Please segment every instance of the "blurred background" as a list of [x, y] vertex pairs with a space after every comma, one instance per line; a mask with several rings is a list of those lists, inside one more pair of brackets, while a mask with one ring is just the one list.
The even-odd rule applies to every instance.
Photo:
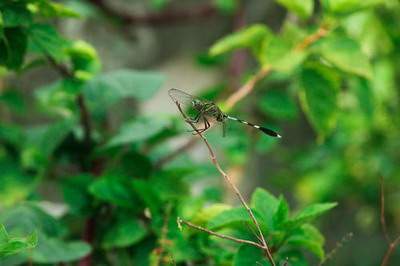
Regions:
[[[204, 234], [191, 243], [176, 235], [176, 215], [202, 223], [209, 218], [198, 219], [195, 214], [214, 204], [240, 205], [237, 199], [210, 162], [204, 145], [193, 137], [168, 94], [169, 88], [177, 88], [191, 94], [217, 102], [224, 111], [245, 120], [272, 128], [282, 135], [282, 139], [275, 139], [235, 122], [227, 123], [227, 134], [224, 138], [218, 125], [204, 133], [217, 154], [221, 164], [249, 201], [258, 186], [286, 198], [293, 213], [307, 205], [320, 202], [338, 202], [337, 206], [313, 223], [325, 238], [324, 248], [328, 254], [350, 231], [353, 235], [324, 265], [381, 265], [388, 244], [381, 226], [381, 180], [384, 185], [386, 227], [391, 240], [400, 235], [400, 108], [399, 83], [400, 75], [400, 3], [395, 0], [352, 1], [348, 0], [303, 1], [295, 0], [185, 0], [77, 0], [55, 1], [10, 1], [5, 0], [0, 6], [0, 118], [0, 221], [11, 236], [23, 237], [37, 230], [37, 248], [1, 258], [0, 265], [248, 265], [232, 259], [236, 251], [230, 245], [220, 255], [210, 250], [215, 247], [204, 240]], [[289, 265], [318, 265], [311, 247], [311, 252], [305, 251], [305, 259]], [[255, 79], [249, 93], [231, 105], [229, 99]], [[389, 265], [399, 265], [400, 248], [392, 252]], [[159, 260], [155, 259], [158, 250], [163, 255]], [[162, 228], [172, 228], [164, 234]]]

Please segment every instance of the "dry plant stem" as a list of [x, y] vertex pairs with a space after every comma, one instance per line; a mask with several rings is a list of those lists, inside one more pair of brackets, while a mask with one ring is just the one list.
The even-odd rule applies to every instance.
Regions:
[[244, 207], [248, 213], [258, 232], [263, 248], [266, 252], [267, 257], [271, 264], [275, 266], [274, 260], [273, 259], [272, 254], [265, 240], [258, 222], [249, 206], [247, 204], [239, 190], [236, 185], [232, 182], [231, 178], [227, 175], [221, 167], [212, 148], [205, 137], [202, 134], [188, 118], [182, 110], [180, 104], [175, 101], [175, 103], [187, 123], [196, 131], [197, 135], [201, 137], [207, 148], [212, 162], [214, 165], [230, 186], [238, 197], [241, 203]]
[[230, 240], [238, 243], [251, 245], [261, 249], [266, 250], [266, 248], [262, 245], [258, 243], [248, 240], [241, 239], [226, 235], [215, 232], [200, 226], [194, 224], [184, 220], [178, 218], [178, 222], [179, 224], [183, 224], [187, 226], [195, 229], [209, 234], [220, 238]]
[[388, 248], [386, 252], [382, 261], [381, 266], [387, 266], [389, 261], [392, 254], [395, 250], [396, 248], [400, 243], [400, 236], [398, 236], [394, 241], [390, 243]]
[[[254, 88], [257, 82], [258, 82], [264, 78], [270, 73], [272, 69], [272, 65], [265, 65], [251, 78], [241, 87], [231, 95], [230, 95], [226, 101], [226, 108], [230, 109], [235, 106], [238, 102], [248, 95]], [[316, 32], [306, 37], [303, 41], [296, 45], [294, 49], [298, 51], [302, 51], [318, 40], [322, 38], [328, 34], [329, 30], [326, 25], [322, 25]]]
[[382, 266], [387, 266], [389, 262], [390, 258], [398, 245], [400, 244], [400, 236], [399, 236], [395, 239], [392, 242], [387, 232], [387, 227], [385, 219], [385, 209], [384, 204], [385, 206], [384, 195], [384, 180], [382, 176], [380, 179], [381, 186], [380, 205], [381, 206], [380, 219], [383, 233], [384, 233], [385, 238], [387, 241], [389, 246], [382, 260], [381, 265]]

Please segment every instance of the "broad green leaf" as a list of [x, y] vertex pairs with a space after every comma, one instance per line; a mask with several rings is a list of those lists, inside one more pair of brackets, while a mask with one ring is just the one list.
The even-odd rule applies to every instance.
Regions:
[[275, 213], [279, 203], [279, 200], [273, 195], [266, 190], [259, 188], [258, 187], [252, 195], [251, 200], [251, 207], [255, 209], [260, 215], [265, 223], [267, 224], [269, 228], [272, 228], [273, 224], [272, 220], [273, 218], [273, 214]]
[[233, 33], [224, 37], [216, 42], [210, 49], [210, 54], [214, 56], [229, 52], [241, 48], [250, 48], [256, 53], [261, 46], [262, 40], [272, 35], [271, 31], [264, 25], [260, 24], [256, 24], [246, 28]]
[[370, 8], [379, 4], [381, 4], [385, 2], [384, 0], [322, 0], [321, 2], [324, 9], [327, 12], [338, 15], [344, 15], [352, 13], [366, 8]]
[[307, 55], [306, 51], [295, 49], [295, 46], [286, 40], [280, 37], [271, 37], [265, 39], [262, 44], [262, 48], [259, 55], [257, 57], [262, 65], [270, 65], [274, 70], [286, 73], [290, 73], [298, 66], [303, 62]]
[[23, 139], [23, 128], [22, 130], [19, 126], [12, 124], [8, 124], [3, 122], [1, 123], [0, 124], [0, 140], [4, 142], [5, 143], [12, 145], [18, 148], [20, 148], [20, 146], [22, 146], [21, 140]]
[[26, 167], [30, 168], [35, 169], [45, 166], [48, 161], [53, 153], [56, 149], [63, 141], [72, 130], [75, 124], [75, 120], [64, 120], [56, 123], [38, 126], [32, 128], [28, 128], [25, 133], [26, 135], [24, 145], [24, 149], [22, 153], [22, 164]]
[[19, 69], [23, 64], [27, 46], [27, 36], [25, 32], [22, 28], [16, 27], [4, 28], [3, 38], [0, 41], [0, 65], [4, 65], [6, 67], [10, 69], [15, 70]]
[[0, 258], [7, 256], [13, 255], [27, 250], [32, 249], [37, 246], [37, 236], [36, 232], [31, 234], [26, 237], [15, 237], [9, 236], [6, 230], [3, 225], [0, 224]]
[[156, 9], [157, 10], [161, 10], [165, 7], [167, 6], [170, 1], [171, 0], [151, 0], [151, 3], [152, 7]]
[[210, 206], [208, 206], [202, 209], [196, 214], [192, 220], [195, 224], [203, 224], [207, 222], [222, 212], [231, 208], [230, 206], [225, 204], [221, 204], [217, 203]]
[[315, 48], [318, 53], [324, 58], [342, 71], [354, 74], [367, 78], [371, 78], [372, 74], [372, 68], [368, 57], [361, 51], [361, 47], [356, 41], [345, 36], [332, 35], [328, 37], [321, 40]]
[[92, 198], [88, 192], [88, 188], [91, 182], [93, 181], [94, 177], [88, 174], [80, 174], [80, 175], [68, 177], [63, 183], [62, 185], [64, 200], [69, 206], [69, 211], [75, 214], [79, 214], [86, 215], [91, 212], [90, 211]]
[[337, 99], [339, 91], [339, 85], [336, 79], [328, 69], [321, 66], [307, 66], [302, 69], [300, 76], [300, 84], [303, 90], [300, 93], [300, 99], [302, 103], [302, 106], [306, 114], [312, 125], [318, 133], [319, 135], [323, 137], [329, 134], [334, 128], [336, 126], [338, 110]]
[[30, 49], [34, 52], [40, 53], [45, 56], [49, 56], [57, 60], [60, 60], [65, 57], [65, 50], [68, 44], [66, 40], [62, 38], [54, 28], [49, 25], [43, 24], [34, 24], [28, 29], [28, 34]]
[[317, 228], [309, 224], [305, 224], [293, 232], [287, 240], [287, 244], [297, 247], [306, 249], [313, 253], [321, 260], [323, 259], [325, 254], [323, 248], [324, 242], [324, 238]]
[[[234, 208], [227, 210], [224, 211], [213, 217], [208, 223], [208, 227], [212, 230], [232, 225], [236, 223], [246, 222], [248, 223], [252, 223], [252, 221], [248, 213], [245, 208], [239, 207], [238, 208]], [[264, 225], [266, 224], [261, 223], [262, 219], [262, 218], [258, 212], [254, 210], [252, 210], [256, 218], [260, 224], [260, 226]]]
[[281, 195], [279, 199], [279, 202], [275, 212], [274, 212], [273, 216], [273, 220], [274, 228], [278, 228], [288, 220], [289, 212], [289, 207], [287, 202], [283, 195]]
[[259, 248], [248, 245], [243, 244], [236, 253], [234, 257], [233, 266], [253, 266], [257, 265], [262, 266], [270, 266], [270, 264], [265, 257], [262, 250], [259, 249]]
[[309, 18], [312, 14], [314, 6], [314, 1], [312, 0], [276, 0], [277, 2], [286, 8], [290, 11], [295, 13], [297, 15], [302, 18]]
[[238, 5], [238, 0], [214, 0], [215, 6], [223, 13], [227, 14], [231, 14], [237, 9]]
[[31, 176], [23, 172], [20, 167], [17, 163], [11, 160], [6, 160], [0, 159], [0, 185], [0, 207], [10, 206], [27, 198], [34, 188], [37, 180], [34, 176]]
[[0, 224], [4, 225], [11, 234], [18, 236], [25, 236], [32, 233], [36, 231], [41, 233], [47, 235], [54, 237], [59, 237], [62, 233], [62, 228], [58, 221], [33, 204], [27, 203], [19, 204], [7, 209], [2, 209], [2, 212], [0, 214]]
[[306, 207], [299, 212], [293, 217], [291, 218], [287, 221], [285, 226], [289, 228], [295, 228], [301, 225], [309, 222], [320, 216], [326, 212], [333, 208], [338, 204], [336, 203], [316, 203], [318, 204], [313, 204]]
[[90, 185], [89, 190], [92, 195], [99, 199], [109, 202], [118, 206], [127, 207], [135, 207], [136, 201], [133, 195], [133, 191], [126, 183], [126, 181], [119, 177], [109, 175], [111, 176], [104, 176], [96, 180]]
[[111, 147], [143, 141], [161, 132], [164, 128], [168, 126], [169, 122], [167, 119], [159, 116], [147, 117], [149, 116], [143, 116], [129, 122], [124, 123], [117, 134], [110, 139], [106, 145], [106, 147]]
[[155, 72], [136, 71], [128, 70], [117, 70], [115, 71], [99, 75], [88, 82], [83, 89], [83, 93], [87, 102], [87, 104], [90, 110], [99, 112], [103, 112], [114, 103], [124, 98], [133, 98], [142, 101], [150, 99], [160, 88], [164, 80], [164, 76]]
[[262, 98], [258, 101], [258, 105], [260, 109], [268, 115], [270, 115], [275, 118], [280, 119], [294, 119], [297, 115], [297, 107], [294, 101], [289, 94], [281, 89], [279, 90], [268, 90]]
[[104, 232], [104, 237], [102, 241], [102, 246], [107, 249], [127, 247], [136, 243], [142, 240], [146, 236], [147, 232], [143, 224], [136, 220], [130, 217], [125, 217], [127, 219], [121, 220], [114, 224]]
[[15, 89], [6, 89], [0, 92], [0, 103], [4, 103], [5, 104], [13, 111], [20, 114], [24, 112], [26, 108], [24, 100], [22, 96], [21, 92]]
[[373, 113], [375, 108], [373, 91], [370, 84], [366, 79], [358, 78], [357, 79], [353, 79], [351, 83], [350, 82], [350, 87], [354, 92], [357, 97], [359, 105], [359, 106], [362, 111], [368, 119], [372, 119]]
[[41, 16], [48, 18], [59, 17], [70, 17], [75, 18], [80, 17], [78, 13], [62, 4], [50, 1], [39, 1], [32, 3], [29, 5], [30, 9], [34, 12], [38, 12]]
[[25, 5], [22, 1], [19, 2], [13, 1], [13, 3], [10, 3], [12, 1], [7, 1], [8, 3], [2, 3], [1, 9], [4, 27], [8, 27], [27, 26], [31, 23], [32, 23], [32, 15], [26, 7], [26, 3]]
[[55, 115], [70, 119], [74, 117], [76, 108], [76, 98], [81, 88], [81, 83], [76, 81], [72, 79], [63, 79], [36, 89], [34, 93], [39, 105], [41, 110], [47, 114], [55, 116]]
[[40, 234], [37, 247], [33, 249], [31, 257], [33, 262], [38, 263], [49, 264], [53, 264], [62, 262], [66, 262], [75, 261], [88, 255], [91, 251], [91, 247], [86, 243], [82, 241], [75, 241], [65, 242], [61, 240], [54, 238], [48, 237]]

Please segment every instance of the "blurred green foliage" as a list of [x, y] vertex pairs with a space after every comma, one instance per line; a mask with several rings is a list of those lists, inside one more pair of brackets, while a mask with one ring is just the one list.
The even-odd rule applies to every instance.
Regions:
[[[192, 151], [183, 151], [175, 159], [163, 161], [178, 148], [170, 142], [187, 135], [181, 117], [157, 113], [143, 113], [138, 106], [152, 98], [160, 89], [165, 79], [164, 75], [151, 71], [120, 69], [103, 73], [97, 50], [84, 40], [70, 40], [57, 30], [56, 23], [68, 19], [82, 19], [82, 15], [67, 6], [89, 6], [97, 1], [63, 4], [48, 0], [6, 0], [0, 2], [0, 239], [0, 265], [78, 263], [85, 265], [270, 265], [260, 249], [222, 239], [185, 227], [181, 231], [176, 222], [178, 217], [217, 232], [257, 242], [254, 225], [244, 208], [222, 203], [224, 190], [216, 171], [209, 162], [200, 162], [187, 155]], [[378, 231], [379, 176], [383, 176], [388, 187], [399, 188], [400, 108], [397, 83], [399, 79], [400, 5], [397, 0], [275, 0], [276, 4], [288, 12], [278, 31], [262, 23], [254, 23], [220, 37], [197, 61], [207, 67], [222, 67], [235, 61], [231, 55], [245, 48], [254, 62], [253, 69], [243, 70], [243, 81], [254, 78], [260, 71], [269, 70], [247, 96], [229, 111], [250, 120], [268, 121], [283, 134], [283, 142], [260, 136], [237, 125], [230, 125], [227, 137], [222, 142], [220, 132], [206, 132], [209, 143], [223, 152], [224, 168], [242, 173], [259, 158], [273, 157], [285, 166], [271, 172], [263, 162], [258, 166], [269, 179], [260, 183], [286, 195], [277, 197], [265, 189], [257, 188], [251, 195], [250, 204], [277, 262], [295, 266], [312, 265], [326, 258], [325, 237], [332, 244], [348, 231], [373, 233]], [[358, 249], [369, 250], [368, 241], [358, 241], [347, 258], [333, 258], [333, 265], [376, 265], [382, 260], [384, 241], [379, 239], [381, 247], [370, 254], [357, 255]], [[37, 68], [50, 73], [45, 85], [35, 88], [28, 103], [20, 87], [9, 85]], [[235, 17], [246, 4], [238, 0], [215, 0], [210, 3], [224, 17]], [[389, 225], [399, 229], [400, 216], [395, 195], [387, 197]], [[215, 100], [232, 92], [223, 82], [203, 91], [205, 98]], [[152, 12], [167, 12], [176, 1], [152, 0], [147, 3]], [[111, 121], [113, 109], [130, 103], [118, 121]], [[297, 139], [303, 138], [306, 130], [306, 141], [298, 145]], [[53, 193], [44, 193], [45, 186], [50, 186]], [[316, 225], [315, 218], [328, 216]], [[310, 137], [309, 124], [316, 136]], [[399, 261], [394, 255], [393, 264]]]

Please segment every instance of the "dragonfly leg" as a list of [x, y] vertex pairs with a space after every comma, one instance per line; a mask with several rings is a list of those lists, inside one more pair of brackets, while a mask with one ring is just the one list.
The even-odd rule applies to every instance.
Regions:
[[193, 132], [193, 135], [195, 135], [205, 132], [209, 127], [210, 129], [210, 124], [206, 117], [204, 115], [203, 117], [204, 127], [203, 129], [194, 130], [192, 130], [196, 132]]
[[187, 122], [190, 122], [195, 124], [198, 123], [201, 117], [201, 113], [199, 113], [193, 118], [189, 117], [188, 119], [187, 117]]

